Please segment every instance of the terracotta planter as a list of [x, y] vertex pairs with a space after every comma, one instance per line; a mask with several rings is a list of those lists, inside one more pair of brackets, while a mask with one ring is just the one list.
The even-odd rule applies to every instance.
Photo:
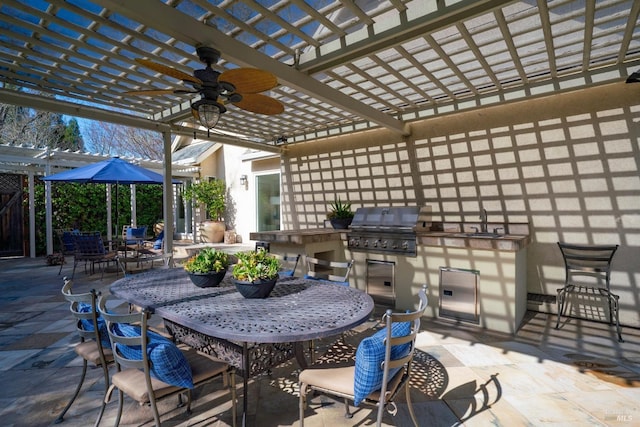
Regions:
[[270, 294], [274, 288], [277, 281], [278, 277], [271, 279], [266, 279], [254, 282], [250, 282], [235, 280], [234, 281], [236, 288], [240, 294], [246, 298], [252, 299], [253, 298], [257, 299], [260, 298], [267, 298]]
[[203, 243], [220, 243], [224, 241], [225, 225], [224, 221], [218, 221], [206, 220], [201, 224], [200, 233], [200, 238]]
[[188, 275], [194, 285], [202, 288], [209, 287], [217, 287], [221, 282], [226, 274], [227, 270], [223, 270], [219, 272], [203, 273], [188, 273]]

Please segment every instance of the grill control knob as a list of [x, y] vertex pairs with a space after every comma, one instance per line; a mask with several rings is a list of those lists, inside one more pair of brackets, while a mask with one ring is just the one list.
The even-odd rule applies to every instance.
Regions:
[[385, 240], [381, 242], [381, 244], [382, 248], [386, 248], [388, 246], [388, 242]]
[[408, 245], [409, 245], [408, 241], [403, 241], [402, 245], [402, 249], [406, 250], [408, 249]]
[[379, 242], [380, 242], [379, 240], [375, 240], [373, 244], [373, 247], [378, 247]]
[[359, 240], [355, 239], [351, 239], [349, 243], [350, 246], [357, 247], [359, 246]]
[[363, 244], [364, 247], [368, 247], [369, 245], [369, 241], [367, 240], [365, 240]]

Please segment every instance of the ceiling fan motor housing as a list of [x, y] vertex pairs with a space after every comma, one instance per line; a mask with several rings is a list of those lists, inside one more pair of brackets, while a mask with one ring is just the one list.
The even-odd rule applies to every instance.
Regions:
[[217, 63], [221, 55], [220, 51], [214, 48], [206, 46], [200, 46], [195, 48], [198, 56], [200, 60], [209, 66], [209, 65]]

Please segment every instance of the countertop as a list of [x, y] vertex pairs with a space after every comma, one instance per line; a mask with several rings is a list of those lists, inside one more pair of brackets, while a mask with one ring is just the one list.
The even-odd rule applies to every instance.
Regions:
[[296, 244], [304, 244], [322, 242], [336, 240], [346, 240], [348, 230], [338, 230], [330, 228], [318, 228], [316, 229], [290, 230], [283, 230], [259, 232], [254, 232], [250, 233], [250, 239], [255, 241], [274, 242]]
[[494, 238], [465, 236], [457, 233], [438, 231], [424, 232], [417, 234], [417, 245], [455, 247], [462, 248], [488, 250], [511, 251], [515, 252], [523, 249], [530, 244], [530, 235], [521, 235], [509, 234]]
[[417, 245], [436, 246], [488, 250], [511, 251], [515, 252], [523, 249], [531, 243], [528, 223], [486, 223], [486, 230], [496, 233], [492, 236], [474, 236], [481, 227], [480, 223], [457, 222], [433, 222], [429, 229], [417, 230]]
[[[468, 235], [474, 224], [460, 223], [434, 223], [431, 229], [417, 231], [417, 245], [452, 247], [487, 250], [512, 251], [520, 251], [529, 245], [531, 241], [528, 231], [528, 224], [490, 224], [490, 230], [497, 228], [508, 230], [510, 234], [501, 234], [497, 237], [480, 237]], [[249, 235], [251, 240], [289, 244], [297, 244], [301, 245], [336, 240], [347, 240], [350, 230], [338, 230], [330, 228], [316, 228], [318, 229], [284, 230], [260, 232], [254, 232]]]

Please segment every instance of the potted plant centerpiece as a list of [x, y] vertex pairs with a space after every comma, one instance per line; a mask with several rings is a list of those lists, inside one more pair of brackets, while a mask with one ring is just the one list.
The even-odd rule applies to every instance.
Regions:
[[189, 259], [184, 265], [184, 269], [188, 274], [192, 282], [199, 287], [213, 287], [218, 286], [226, 274], [229, 264], [228, 254], [222, 251], [217, 250], [213, 248], [204, 248], [197, 254]]
[[225, 226], [223, 217], [226, 206], [226, 185], [224, 180], [220, 179], [213, 179], [211, 180], [204, 180], [193, 184], [185, 189], [184, 196], [187, 200], [194, 200], [205, 205], [207, 218], [201, 225], [201, 237], [204, 242], [217, 243], [223, 242], [224, 238]]
[[237, 290], [246, 298], [267, 298], [273, 289], [278, 278], [278, 274], [280, 267], [280, 261], [262, 248], [253, 251], [246, 251], [235, 254], [237, 258], [237, 262], [233, 267], [232, 273]]
[[331, 210], [328, 212], [327, 217], [330, 221], [334, 229], [347, 229], [351, 223], [354, 217], [354, 213], [351, 208], [351, 204], [342, 202], [339, 197], [334, 201], [330, 205]]

